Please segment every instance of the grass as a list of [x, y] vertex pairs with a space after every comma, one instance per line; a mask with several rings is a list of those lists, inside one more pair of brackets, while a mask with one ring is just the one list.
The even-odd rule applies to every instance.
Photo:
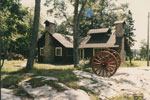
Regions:
[[144, 100], [143, 95], [144, 94], [134, 94], [130, 96], [128, 95], [123, 95], [115, 97], [108, 99], [109, 100]]
[[[15, 63], [16, 65], [17, 63], [17, 61], [6, 61], [4, 67], [2, 69], [2, 83], [3, 83], [2, 87], [8, 88], [13, 85], [17, 86], [19, 82], [30, 77], [32, 78], [38, 76], [48, 76], [58, 78], [58, 81], [65, 84], [69, 84], [67, 83], [78, 81], [78, 79], [74, 73], [73, 72], [73, 66], [66, 65], [68, 66], [64, 67], [66, 66], [59, 66], [61, 65], [54, 67], [52, 66], [54, 65], [46, 64], [35, 64], [35, 67], [33, 69], [26, 73], [24, 68], [18, 67], [14, 67]], [[25, 61], [18, 61], [18, 63], [22, 64], [20, 62], [25, 63]], [[32, 74], [33, 74], [32, 76], [28, 76], [28, 75]]]
[[[20, 67], [16, 67], [13, 65], [17, 64], [21, 64], [26, 62], [26, 60], [24, 61], [6, 61], [3, 68], [2, 69], [2, 77], [3, 87], [8, 88], [13, 85], [13, 86], [17, 87], [18, 83], [23, 80], [29, 77], [28, 76], [27, 74], [33, 74], [32, 77], [39, 76], [48, 76], [58, 78], [59, 82], [61, 82], [71, 87], [75, 87], [73, 82], [77, 81], [79, 80], [73, 72], [73, 70], [76, 70], [73, 67], [73, 65], [65, 65], [67, 66], [58, 65], [54, 67], [54, 65], [48, 64], [40, 64], [36, 63], [34, 68], [27, 73], [25, 73], [24, 68]], [[132, 67], [139, 66], [146, 66], [146, 61], [132, 61]], [[85, 71], [91, 71], [91, 68], [89, 67], [84, 68], [84, 66], [82, 66], [88, 63], [86, 60], [86, 63], [83, 61], [81, 62], [85, 64], [79, 64], [83, 67], [78, 69]], [[128, 61], [121, 63], [121, 67], [129, 67], [129, 61]]]
[[30, 83], [30, 84], [32, 87], [33, 88], [44, 86], [45, 84], [50, 86], [54, 89], [55, 89], [59, 92], [65, 91], [67, 89], [64, 88], [59, 84], [55, 81], [49, 80], [45, 80], [41, 78], [33, 78], [28, 81], [26, 82]]
[[124, 61], [126, 62], [122, 62], [120, 66], [121, 67], [136, 67], [143, 66], [147, 66], [147, 62], [145, 61], [132, 61], [132, 64], [130, 65], [129, 61]]
[[[54, 65], [46, 64], [35, 64], [33, 69], [27, 72], [26, 71], [24, 67], [16, 67], [15, 64], [18, 64], [26, 63], [26, 61], [17, 61], [19, 62], [15, 61], [6, 61], [2, 69], [2, 87], [4, 88], [8, 88], [13, 87], [16, 91], [15, 95], [19, 96], [24, 100], [24, 98], [31, 99], [31, 100], [33, 99], [23, 88], [18, 85], [18, 83], [26, 79], [30, 78], [29, 82], [33, 88], [45, 85], [46, 84], [50, 86], [54, 89], [55, 89], [59, 92], [65, 91], [66, 89], [61, 86], [58, 82], [63, 83], [68, 86], [71, 87], [75, 87], [73, 83], [79, 80], [73, 72], [74, 70], [72, 65], [68, 65], [64, 66], [58, 65], [54, 67]], [[54, 77], [58, 79], [58, 81], [42, 80], [44, 79], [38, 78], [34, 78], [37, 76], [45, 76]]]
[[[28, 78], [32, 78], [28, 81], [30, 82], [33, 88], [40, 86], [42, 86], [45, 84], [52, 86], [55, 89], [60, 92], [66, 90], [59, 84], [57, 83], [59, 82], [64, 83], [66, 85], [71, 88], [84, 90], [85, 91], [89, 94], [91, 100], [100, 100], [98, 96], [98, 94], [95, 94], [91, 91], [84, 87], [80, 86], [76, 83], [79, 80], [78, 77], [72, 72], [77, 69], [75, 69], [74, 70], [73, 65], [58, 65], [44, 64], [40, 64], [36, 63], [33, 69], [27, 72], [25, 71], [24, 67], [16, 67], [15, 64], [21, 64], [26, 62], [26, 60], [24, 61], [6, 61], [3, 68], [2, 69], [2, 87], [6, 88], [10, 88], [12, 85], [15, 89], [16, 87], [16, 95], [23, 97], [27, 97], [32, 98], [24, 89], [19, 86], [18, 87], [18, 83]], [[118, 96], [120, 97], [115, 97], [108, 100], [134, 100], [135, 98], [139, 98], [135, 100], [142, 100], [140, 96]], [[55, 81], [47, 81], [40, 78], [34, 78], [37, 76], [45, 76], [54, 77], [58, 79], [58, 81], [58, 82], [57, 82]], [[132, 67], [139, 66], [146, 66], [146, 61], [132, 61]], [[81, 65], [79, 69], [85, 71], [91, 71], [91, 69], [89, 65], [88, 64], [83, 62], [84, 63], [79, 65]], [[128, 67], [130, 66], [128, 61], [121, 64], [121, 67]], [[84, 65], [86, 65], [87, 66], [85, 68]], [[95, 83], [97, 82], [95, 81], [94, 81]], [[89, 66], [88, 68], [87, 65]]]
[[90, 95], [90, 100], [103, 100], [101, 99], [100, 99], [98, 95], [89, 94], [88, 92], [89, 97]]
[[11, 88], [9, 87], [13, 86], [13, 88], [18, 87], [18, 83], [25, 78], [23, 77], [25, 76], [20, 75], [22, 76], [18, 75], [20, 76], [16, 75], [8, 75], [8, 76], [2, 79], [2, 87], [7, 88]]
[[15, 95], [18, 96], [19, 96], [23, 99], [21, 100], [31, 100], [29, 99], [34, 100], [34, 97], [32, 95], [28, 94], [29, 93], [25, 91], [24, 88], [23, 89], [20, 85], [15, 91]]

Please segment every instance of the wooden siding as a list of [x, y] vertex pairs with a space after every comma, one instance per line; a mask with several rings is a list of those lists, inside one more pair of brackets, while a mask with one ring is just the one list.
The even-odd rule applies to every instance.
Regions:
[[[53, 63], [58, 64], [60, 63], [62, 64], [63, 63], [73, 63], [73, 48], [65, 48], [62, 44], [52, 37], [52, 40], [50, 40], [54, 42], [51, 44], [54, 48], [53, 51], [54, 49], [53, 53], [54, 57], [54, 61], [49, 63]], [[45, 46], [45, 35], [44, 35], [39, 39], [38, 44], [38, 62], [43, 63], [44, 63], [44, 56], [45, 58], [44, 54], [42, 57], [40, 54], [40, 48]], [[55, 56], [55, 48], [57, 47], [61, 47], [62, 49], [62, 56]]]
[[44, 47], [45, 43], [45, 33], [38, 41], [37, 45], [38, 49], [38, 62], [42, 63], [43, 61], [43, 56], [40, 55], [40, 48], [43, 47]]

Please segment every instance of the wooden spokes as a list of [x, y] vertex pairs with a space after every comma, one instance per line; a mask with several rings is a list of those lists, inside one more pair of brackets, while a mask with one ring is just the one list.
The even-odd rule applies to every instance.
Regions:
[[117, 62], [117, 67], [119, 67], [121, 63], [121, 59], [118, 52], [112, 49], [108, 49], [109, 52], [113, 54], [116, 58]]
[[116, 71], [118, 66], [117, 62], [118, 64], [116, 57], [111, 53], [107, 51], [100, 51], [102, 52], [98, 52], [95, 56], [94, 55], [91, 62], [91, 66], [94, 73], [97, 75], [104, 77], [108, 77], [112, 76]]

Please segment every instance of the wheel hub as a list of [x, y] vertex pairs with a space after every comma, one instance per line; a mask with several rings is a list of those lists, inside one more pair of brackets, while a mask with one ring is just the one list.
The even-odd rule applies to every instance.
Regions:
[[108, 63], [104, 62], [100, 65], [104, 68], [108, 65], [106, 64]]

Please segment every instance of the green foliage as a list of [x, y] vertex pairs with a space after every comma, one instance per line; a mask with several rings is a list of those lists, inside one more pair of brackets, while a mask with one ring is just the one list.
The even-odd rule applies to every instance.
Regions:
[[14, 37], [15, 39], [17, 34], [25, 35], [27, 31], [27, 27], [26, 23], [24, 23], [26, 15], [28, 14], [27, 8], [23, 8], [19, 3], [14, 0], [1, 0], [0, 3], [0, 20], [1, 18], [0, 23], [0, 33], [2, 36], [2, 46], [3, 44], [2, 52], [6, 54], [9, 50], [9, 52], [12, 50], [10, 45], [12, 40], [14, 40]]
[[116, 97], [114, 97], [107, 100], [143, 100], [144, 98], [143, 99], [143, 94], [135, 94], [131, 95], [123, 95]]
[[86, 18], [84, 15], [83, 19], [80, 24], [80, 29], [83, 29], [80, 31], [81, 35], [82, 36], [86, 36], [89, 29], [96, 28], [94, 29], [101, 28], [112, 27], [114, 22], [115, 21], [116, 21], [118, 17], [117, 15], [118, 14], [113, 11], [116, 9], [118, 9], [114, 3], [113, 3], [109, 0], [99, 0], [101, 1], [97, 1], [97, 3], [89, 2], [88, 3], [86, 7], [86, 8], [90, 8], [93, 9], [94, 13], [94, 16], [91, 18]]
[[127, 58], [128, 56], [130, 60], [133, 59], [133, 53], [131, 49], [131, 48], [134, 44], [135, 40], [133, 39], [134, 37], [135, 36], [133, 31], [135, 30], [134, 27], [134, 20], [133, 20], [131, 11], [129, 10], [127, 14], [122, 15], [122, 17], [126, 18], [126, 22], [125, 31], [126, 35], [125, 33], [125, 47]]
[[65, 34], [69, 34], [69, 32], [67, 30], [67, 23], [65, 22], [63, 23], [62, 23], [56, 27], [56, 32], [58, 33]]
[[[18, 33], [23, 34], [27, 31], [25, 30], [26, 26], [23, 22], [24, 22], [25, 16], [28, 13], [26, 9], [27, 8], [23, 9], [23, 7], [14, 0], [8, 1], [10, 0], [5, 1], [7, 0], [1, 0], [0, 3], [0, 12], [3, 19], [0, 21], [5, 21], [5, 26], [6, 30], [1, 30], [1, 31], [5, 37], [6, 35], [7, 39], [8, 37], [13, 36], [11, 35], [20, 32]], [[2, 15], [6, 15], [4, 20], [3, 16], [4, 18], [4, 16]], [[4, 25], [3, 22], [2, 24]], [[24, 29], [21, 29], [22, 28]]]
[[[28, 8], [22, 7], [22, 5], [14, 0], [1, 0], [0, 3], [0, 34], [2, 34], [2, 38], [3, 42], [2, 43], [3, 45], [2, 52], [6, 53], [10, 53], [12, 52], [16, 53], [21, 54], [26, 57], [28, 56], [30, 40], [31, 40], [31, 36], [33, 24], [33, 10]], [[40, 28], [43, 29], [43, 27], [40, 23]], [[39, 33], [41, 34], [41, 30]]]
[[[45, 4], [44, 5], [50, 8], [49, 9], [48, 12], [47, 10], [48, 14], [56, 16], [55, 17], [55, 18], [59, 18], [63, 19], [60, 17], [65, 17], [67, 20], [68, 13], [66, 11], [67, 9], [66, 2], [62, 0], [46, 0]], [[49, 7], [50, 4], [53, 5]]]
[[141, 41], [140, 53], [139, 56], [140, 54], [140, 59], [143, 60], [147, 60], [147, 44], [144, 39], [143, 41]]
[[87, 70], [85, 69], [90, 67], [90, 60], [88, 58], [87, 60], [83, 59], [79, 61], [78, 68], [80, 70]]
[[18, 87], [18, 83], [22, 80], [23, 80], [23, 77], [22, 76], [12, 75], [13, 76], [8, 76], [3, 79], [2, 82], [3, 83], [2, 86], [4, 88], [8, 88], [12, 86]]

